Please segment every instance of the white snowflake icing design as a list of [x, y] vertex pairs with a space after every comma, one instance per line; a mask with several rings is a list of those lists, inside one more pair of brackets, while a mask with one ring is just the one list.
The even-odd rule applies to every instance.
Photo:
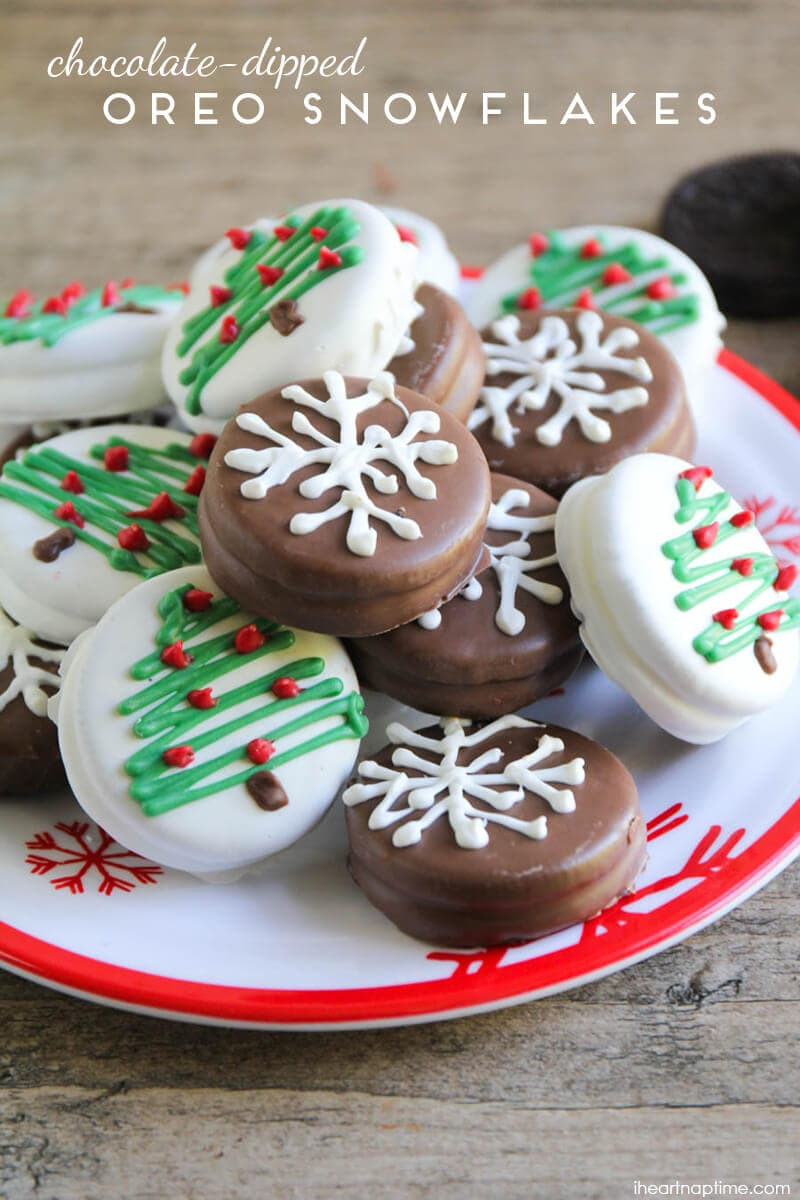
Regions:
[[[470, 722], [454, 717], [440, 720], [441, 738], [420, 735], [399, 723], [391, 723], [386, 731], [389, 741], [399, 747], [393, 751], [391, 768], [370, 760], [360, 763], [359, 775], [378, 782], [352, 784], [343, 794], [344, 804], [351, 806], [382, 797], [367, 821], [370, 829], [383, 829], [403, 820], [392, 836], [392, 845], [401, 848], [419, 843], [425, 830], [446, 813], [458, 847], [478, 850], [489, 844], [488, 823], [495, 823], [536, 841], [547, 837], [547, 818], [543, 816], [527, 821], [506, 814], [528, 791], [544, 799], [555, 812], [568, 813], [575, 810], [575, 797], [570, 788], [554, 788], [553, 783], [580, 785], [585, 779], [584, 759], [578, 758], [546, 768], [539, 764], [565, 748], [561, 739], [543, 733], [534, 751], [491, 772], [486, 769], [495, 763], [499, 767], [505, 752], [496, 746], [463, 765], [458, 765], [459, 753], [491, 739], [496, 734], [510, 728], [544, 728], [541, 724], [510, 714], [467, 734]], [[489, 808], [476, 808], [467, 797], [483, 801]], [[415, 750], [431, 751], [435, 760], [420, 756]], [[403, 766], [418, 771], [422, 777], [406, 775]], [[406, 797], [405, 807], [392, 807], [402, 797]]]
[[[528, 507], [531, 498], [524, 489], [515, 488], [506, 490], [497, 503], [491, 503], [486, 530], [494, 532], [512, 532], [520, 535], [501, 546], [485, 545], [490, 557], [489, 568], [495, 572], [500, 590], [500, 599], [495, 614], [495, 624], [505, 635], [516, 636], [522, 632], [526, 625], [525, 615], [516, 605], [517, 588], [522, 589], [548, 605], [558, 605], [563, 599], [563, 590], [556, 585], [536, 579], [533, 572], [558, 563], [556, 553], [536, 559], [530, 558], [530, 535], [552, 531], [555, 526], [555, 514], [530, 517], [512, 514], [511, 509]], [[483, 585], [475, 576], [458, 594], [463, 599], [474, 601], [480, 599], [483, 593]], [[442, 621], [441, 608], [424, 613], [418, 620], [418, 624], [429, 631], [438, 628]]]
[[491, 420], [493, 437], [508, 447], [513, 446], [518, 429], [511, 424], [510, 411], [541, 410], [553, 393], [561, 401], [555, 414], [537, 428], [534, 435], [543, 446], [557, 446], [568, 423], [576, 419], [585, 438], [601, 444], [611, 439], [611, 426], [591, 410], [598, 409], [621, 413], [648, 403], [648, 390], [638, 385], [606, 393], [606, 383], [599, 371], [617, 371], [643, 383], [652, 381], [652, 371], [644, 357], [630, 358], [618, 356], [618, 350], [634, 348], [640, 342], [636, 331], [626, 326], [613, 328], [602, 342], [603, 318], [599, 313], [589, 310], [579, 313], [575, 324], [582, 343], [579, 350], [566, 322], [559, 316], [545, 316], [533, 337], [519, 340], [520, 319], [513, 313], [493, 323], [492, 332], [502, 344], [484, 343], [487, 377], [508, 373], [519, 377], [504, 387], [485, 386], [467, 425], [472, 430]]
[[[237, 424], [243, 430], [276, 443], [265, 450], [235, 449], [224, 455], [227, 466], [256, 476], [240, 485], [244, 498], [263, 499], [272, 487], [283, 485], [296, 471], [318, 464], [325, 469], [299, 483], [299, 495], [314, 500], [333, 488], [340, 489], [339, 498], [321, 513], [295, 513], [289, 527], [293, 534], [306, 534], [331, 521], [349, 515], [346, 545], [354, 555], [373, 556], [378, 538], [370, 520], [383, 521], [399, 536], [410, 541], [423, 536], [417, 522], [392, 510], [379, 507], [367, 493], [364, 477], [383, 495], [395, 495], [399, 489], [397, 474], [383, 472], [377, 463], [389, 463], [400, 471], [410, 492], [419, 499], [434, 500], [438, 494], [435, 483], [417, 471], [416, 461], [438, 466], [457, 462], [457, 446], [444, 440], [415, 440], [420, 433], [437, 433], [440, 428], [440, 415], [430, 410], [409, 412], [396, 395], [394, 377], [386, 371], [376, 376], [361, 396], [347, 397], [344, 378], [332, 370], [323, 376], [329, 399], [319, 400], [297, 384], [283, 389], [282, 395], [299, 406], [310, 408], [340, 427], [338, 441], [319, 431], [299, 408], [292, 415], [292, 430], [310, 438], [317, 446], [308, 450], [275, 430], [254, 412], [238, 415]], [[378, 424], [368, 425], [360, 435], [356, 426], [359, 416], [388, 399], [406, 415], [405, 427], [395, 436]]]
[[31, 662], [32, 657], [44, 662], [59, 664], [62, 660], [65, 652], [62, 648], [49, 647], [37, 644], [34, 640], [34, 636], [29, 630], [11, 621], [0, 611], [0, 670], [11, 662], [12, 678], [8, 685], [0, 695], [0, 713], [20, 695], [31, 712], [38, 717], [45, 717], [47, 713], [48, 695], [42, 685], [49, 685], [51, 696], [57, 685], [58, 677], [48, 670]]

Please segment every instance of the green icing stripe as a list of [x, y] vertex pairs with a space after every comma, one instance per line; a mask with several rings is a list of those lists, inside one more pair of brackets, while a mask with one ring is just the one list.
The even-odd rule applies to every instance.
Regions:
[[[121, 445], [128, 449], [128, 469], [123, 472], [112, 472], [66, 455], [47, 443], [26, 452], [21, 459], [7, 462], [0, 476], [0, 497], [28, 509], [55, 526], [72, 529], [77, 539], [104, 555], [113, 569], [131, 572], [146, 578], [200, 560], [197, 519], [198, 498], [181, 490], [199, 461], [181, 444], [169, 444], [163, 450], [146, 448], [118, 436], [90, 448], [89, 456], [102, 462], [105, 449]], [[186, 511], [180, 522], [192, 536], [185, 536], [165, 523], [127, 516], [130, 510], [144, 509], [163, 491]], [[135, 553], [116, 545], [117, 532], [134, 522], [141, 527], [151, 542], [147, 551]], [[87, 523], [84, 528], [55, 516], [55, 509], [64, 502], [72, 502]], [[68, 471], [76, 471], [86, 491], [78, 495], [59, 486]], [[113, 539], [111, 544], [92, 533], [93, 529], [105, 532]]]
[[[743, 582], [751, 584], [751, 590], [744, 600], [737, 600], [735, 607], [739, 614], [731, 630], [714, 620], [694, 639], [693, 646], [709, 663], [717, 663], [754, 644], [765, 632], [758, 622], [759, 616], [780, 609], [784, 612], [778, 628], [782, 631], [800, 626], [800, 599], [778, 600], [773, 591], [770, 603], [764, 604], [762, 597], [771, 590], [779, 570], [779, 564], [771, 553], [755, 553], [744, 556], [752, 560], [752, 571], [745, 577], [731, 566], [738, 556], [712, 560], [706, 557], [742, 530], [728, 522], [721, 523], [712, 546], [705, 550], [697, 546], [691, 530], [663, 543], [661, 552], [673, 562], [672, 574], [680, 583], [688, 585], [675, 595], [675, 604], [683, 611], [687, 611], [735, 586], [741, 591]], [[679, 478], [676, 484], [678, 503], [675, 519], [678, 524], [693, 522], [693, 530], [719, 521], [730, 502], [730, 495], [723, 491], [701, 498], [691, 480]]]
[[[659, 301], [647, 296], [646, 288], [652, 277], [667, 276], [676, 286], [685, 285], [687, 277], [682, 273], [669, 270], [668, 261], [665, 257], [647, 258], [635, 243], [629, 242], [590, 259], [581, 258], [581, 246], [567, 246], [559, 232], [547, 233], [548, 249], [531, 260], [529, 270], [530, 284], [540, 290], [543, 305], [550, 307], [570, 307], [584, 288], [590, 288], [599, 308], [648, 326], [654, 326], [653, 332], [663, 335], [697, 321], [699, 314], [699, 300], [695, 294], [685, 294]], [[611, 263], [618, 263], [629, 271], [633, 278], [627, 283], [605, 285], [602, 274]], [[513, 293], [502, 297], [501, 305], [504, 312], [517, 312], [519, 293]], [[604, 292], [612, 293], [606, 300], [603, 296]]]
[[[348, 738], [362, 738], [369, 728], [359, 693], [344, 694], [343, 681], [336, 677], [317, 680], [294, 697], [279, 700], [270, 690], [275, 680], [286, 675], [296, 680], [313, 679], [325, 670], [325, 661], [318, 657], [301, 658], [265, 672], [251, 681], [216, 695], [217, 704], [208, 710], [191, 707], [186, 698], [190, 691], [207, 687], [242, 665], [243, 657], [251, 661], [291, 648], [296, 639], [292, 630], [262, 619], [252, 622], [268, 638], [261, 647], [243, 656], [235, 650], [233, 629], [207, 638], [203, 635], [242, 610], [229, 598], [214, 600], [206, 611], [192, 614], [183, 605], [183, 595], [192, 588], [190, 584], [166, 594], [157, 606], [162, 623], [154, 641], [160, 648], [180, 640], [193, 661], [186, 669], [164, 667], [158, 650], [133, 663], [131, 677], [149, 681], [145, 687], [118, 705], [121, 716], [142, 712], [132, 727], [136, 737], [150, 740], [126, 760], [125, 770], [131, 777], [129, 791], [147, 816], [155, 816], [245, 783], [258, 772], [272, 769], [331, 743]], [[165, 750], [181, 743], [191, 733], [191, 747], [196, 753], [234, 733], [247, 730], [243, 744], [201, 763], [182, 769], [169, 767], [162, 758]], [[246, 744], [257, 736], [276, 744], [276, 753], [263, 765], [252, 764], [246, 756]], [[281, 751], [280, 740], [338, 715], [342, 722]], [[245, 704], [249, 710], [220, 723], [218, 717]], [[274, 717], [288, 717], [269, 726]]]
[[119, 289], [120, 303], [115, 305], [102, 305], [103, 288], [97, 288], [72, 301], [63, 316], [58, 313], [46, 313], [42, 311], [43, 300], [34, 305], [30, 314], [22, 318], [0, 316], [0, 343], [7, 344], [23, 341], [40, 340], [44, 346], [51, 347], [68, 334], [77, 329], [118, 313], [121, 307], [132, 304], [145, 309], [168, 302], [177, 306], [184, 299], [179, 289], [168, 289], [155, 285], [133, 285]]
[[[285, 219], [283, 224], [293, 226], [296, 232], [286, 241], [254, 229], [241, 257], [224, 275], [224, 283], [232, 292], [230, 299], [219, 305], [208, 305], [186, 321], [183, 327], [183, 336], [177, 347], [177, 355], [182, 358], [192, 352], [189, 363], [179, 375], [180, 382], [189, 388], [185, 402], [188, 413], [199, 414], [204, 386], [241, 348], [249, 338], [270, 321], [268, 309], [278, 300], [296, 300], [329, 277], [360, 262], [364, 252], [359, 245], [348, 245], [360, 232], [360, 226], [347, 208], [322, 207], [303, 222], [293, 215]], [[220, 342], [216, 323], [229, 314], [233, 315], [239, 330], [236, 340], [227, 344]], [[320, 270], [317, 266], [322, 245], [341, 253], [342, 265]], [[285, 273], [272, 285], [265, 288], [256, 268], [260, 264], [279, 268]], [[319, 241], [310, 232], [316, 227], [328, 229], [326, 236]]]

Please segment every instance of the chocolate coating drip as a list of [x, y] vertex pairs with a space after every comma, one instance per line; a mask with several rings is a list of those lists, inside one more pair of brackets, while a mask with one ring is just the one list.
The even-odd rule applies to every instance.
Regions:
[[288, 798], [282, 786], [273, 773], [269, 771], [262, 771], [251, 776], [245, 784], [248, 792], [260, 809], [269, 812], [276, 811], [288, 805]]
[[48, 535], [36, 541], [33, 546], [33, 555], [39, 561], [49, 563], [58, 559], [63, 551], [72, 546], [76, 540], [76, 535], [73, 529], [65, 527], [60, 527]]

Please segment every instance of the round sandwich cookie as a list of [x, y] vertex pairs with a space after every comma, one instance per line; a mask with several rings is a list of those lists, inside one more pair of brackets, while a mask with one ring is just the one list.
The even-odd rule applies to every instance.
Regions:
[[443, 231], [431, 220], [415, 212], [392, 206], [379, 207], [396, 228], [401, 239], [416, 246], [418, 250], [416, 277], [420, 282], [429, 283], [453, 295], [459, 295], [461, 280], [460, 266], [448, 245]]
[[65, 645], [100, 618], [108, 607], [141, 580], [201, 559], [196, 510], [205, 475], [205, 463], [215, 440], [211, 435], [189, 436], [164, 428], [118, 424], [77, 429], [35, 445], [5, 464], [0, 475], [0, 602], [8, 613], [42, 638]]
[[378, 637], [351, 640], [348, 646], [361, 683], [425, 712], [447, 715], [457, 709], [465, 717], [485, 719], [508, 713], [532, 703], [563, 683], [578, 666], [583, 653], [565, 579], [558, 565], [554, 539], [556, 501], [537, 489], [504, 475], [492, 475], [492, 501], [484, 536], [490, 564], [446, 605]]
[[796, 153], [763, 153], [736, 157], [713, 163], [684, 177], [667, 197], [661, 219], [662, 234], [692, 257], [707, 275], [725, 314], [745, 318], [775, 318], [800, 314], [800, 284], [797, 267], [800, 262], [800, 156]]
[[413, 619], [450, 598], [470, 579], [482, 559], [482, 536], [490, 500], [490, 477], [480, 447], [459, 421], [416, 394], [395, 386], [393, 376], [384, 372], [370, 381], [327, 372], [323, 378], [277, 389], [248, 404], [225, 429], [212, 456], [199, 510], [203, 556], [219, 586], [249, 610], [334, 635], [367, 636]]
[[38, 300], [22, 289], [10, 298], [0, 316], [0, 421], [28, 425], [34, 422], [118, 417], [154, 407], [165, 397], [160, 372], [161, 349], [169, 326], [184, 299], [182, 284], [169, 288], [136, 284], [128, 280], [88, 290], [75, 280], [57, 294]]
[[0, 796], [19, 796], [51, 791], [67, 785], [59, 753], [56, 727], [47, 715], [48, 700], [59, 690], [58, 670], [65, 650], [38, 641], [29, 630], [16, 624], [0, 610]]
[[485, 361], [480, 336], [470, 322], [458, 301], [441, 289], [425, 284], [417, 290], [416, 299], [421, 311], [410, 327], [407, 338], [387, 368], [394, 376], [397, 384], [418, 393], [465, 422], [474, 408], [483, 384]]
[[691, 402], [699, 402], [722, 343], [720, 336], [726, 324], [707, 279], [697, 265], [679, 249], [655, 235], [633, 228], [610, 226], [581, 226], [543, 233], [536, 232], [490, 266], [472, 290], [465, 306], [477, 328], [483, 328], [505, 314], [535, 311], [539, 308], [593, 307], [636, 322], [664, 340], [682, 370]]
[[120, 843], [157, 863], [203, 876], [230, 877], [291, 845], [321, 819], [350, 773], [367, 725], [355, 675], [341, 644], [334, 639], [300, 631], [248, 614], [218, 590], [203, 567], [187, 567], [147, 581], [117, 602], [69, 651], [56, 713], [63, 760], [74, 795], [85, 811]]
[[191, 290], [166, 339], [162, 363], [164, 383], [183, 421], [192, 429], [218, 433], [239, 407], [264, 391], [333, 369], [352, 375], [368, 375], [385, 368], [397, 350], [418, 310], [414, 300], [416, 248], [401, 239], [389, 220], [377, 208], [358, 200], [336, 200], [303, 206], [277, 221], [262, 219], [249, 228], [230, 228], [227, 237], [204, 255], [191, 276]]
[[494, 322], [483, 334], [486, 371], [484, 387], [467, 424], [480, 443], [491, 468], [524, 480], [559, 498], [578, 479], [608, 471], [617, 461], [644, 450], [691, 454], [694, 448], [695, 432], [680, 370], [664, 344], [642, 327], [609, 314], [579, 309], [510, 314]]
[[754, 714], [781, 700], [795, 676], [799, 655], [800, 600], [787, 594], [798, 573], [795, 566], [780, 566], [755, 525], [753, 513], [743, 508], [712, 478], [711, 469], [664, 455], [639, 455], [620, 463], [607, 476], [584, 480], [571, 489], [561, 502], [556, 519], [556, 548], [571, 589], [573, 605], [582, 622], [581, 635], [589, 653], [606, 674], [626, 690], [658, 725], [684, 741], [701, 744], [716, 741]]
[[388, 744], [373, 760], [360, 762], [356, 781], [344, 792], [350, 848], [349, 871], [370, 902], [410, 936], [441, 945], [469, 947], [506, 943], [536, 937], [592, 917], [631, 890], [646, 859], [645, 828], [634, 781], [622, 763], [604, 747], [575, 732], [509, 714], [483, 726], [452, 717], [415, 733], [398, 722], [387, 727]]

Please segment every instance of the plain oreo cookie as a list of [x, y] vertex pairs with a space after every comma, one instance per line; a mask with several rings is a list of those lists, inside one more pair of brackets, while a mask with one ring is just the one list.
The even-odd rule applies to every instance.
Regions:
[[737, 157], [714, 163], [684, 177], [667, 197], [661, 219], [661, 234], [693, 258], [708, 277], [723, 312], [731, 316], [763, 318], [782, 317], [800, 313], [800, 277], [796, 268], [800, 257], [800, 154], [769, 153]]

